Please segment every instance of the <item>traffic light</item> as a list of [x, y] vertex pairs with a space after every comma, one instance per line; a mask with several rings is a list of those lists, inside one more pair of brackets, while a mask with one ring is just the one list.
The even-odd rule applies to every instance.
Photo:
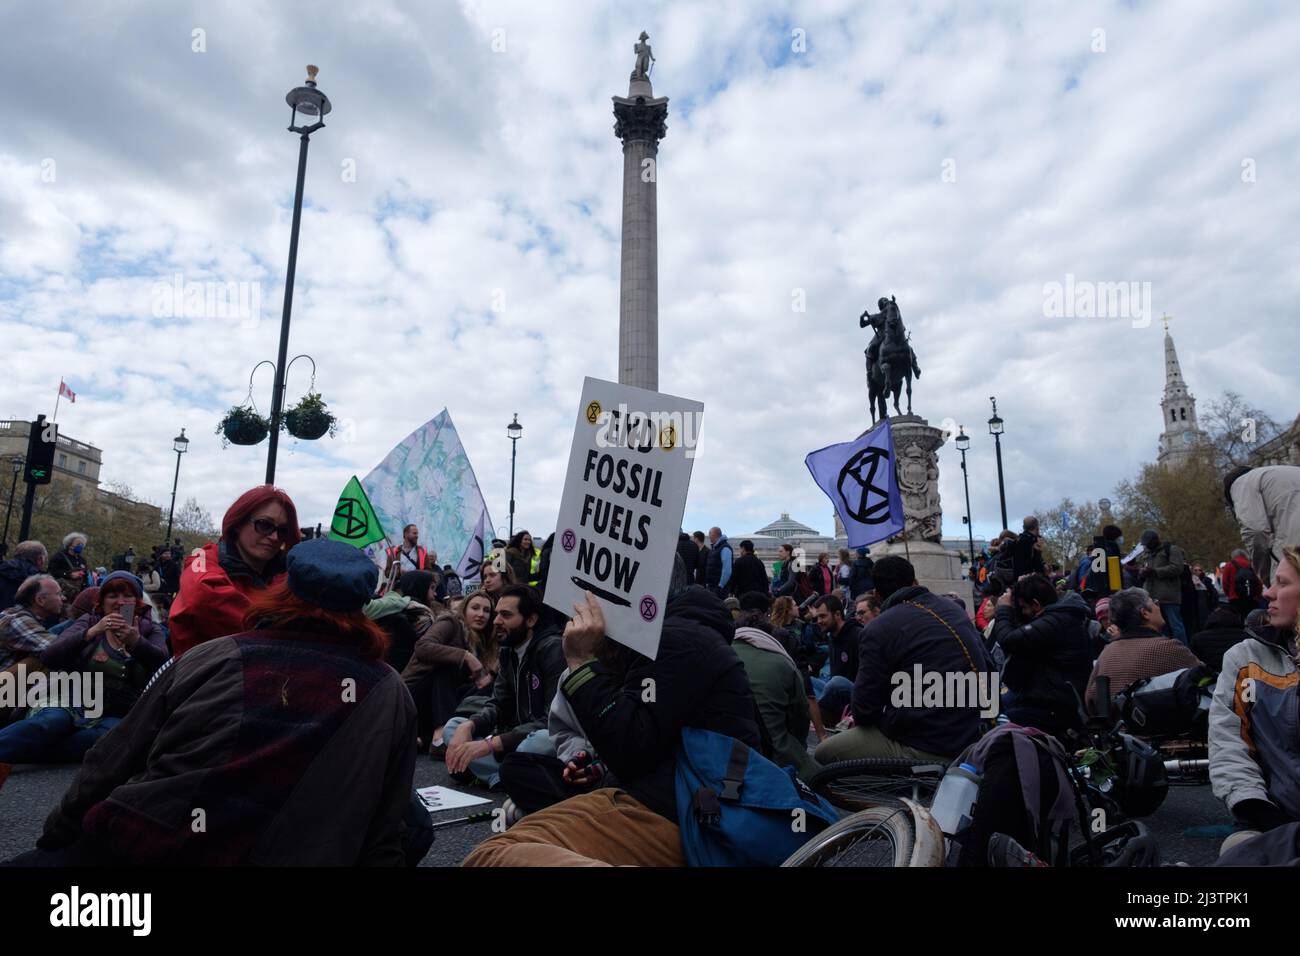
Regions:
[[46, 423], [44, 415], [40, 415], [36, 421], [31, 424], [25, 467], [25, 481], [29, 484], [47, 484], [51, 482], [55, 451], [57, 446], [57, 423]]

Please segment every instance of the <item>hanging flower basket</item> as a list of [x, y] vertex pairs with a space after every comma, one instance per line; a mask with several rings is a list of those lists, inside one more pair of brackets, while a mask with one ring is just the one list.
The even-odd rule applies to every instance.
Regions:
[[293, 437], [304, 440], [316, 440], [328, 433], [332, 437], [337, 431], [337, 422], [335, 416], [328, 410], [319, 393], [309, 391], [305, 397], [295, 406], [287, 410], [284, 416], [284, 427]]
[[269, 432], [269, 422], [257, 413], [256, 409], [246, 406], [235, 406], [228, 411], [218, 424], [216, 433], [223, 436], [223, 447], [233, 444], [245, 446], [256, 445], [266, 438]]

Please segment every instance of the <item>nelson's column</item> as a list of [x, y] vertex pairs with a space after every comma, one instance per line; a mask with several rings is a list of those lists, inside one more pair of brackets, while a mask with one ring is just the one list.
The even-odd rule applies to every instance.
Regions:
[[644, 30], [634, 48], [636, 59], [627, 97], [614, 96], [615, 134], [622, 141], [624, 154], [620, 294], [619, 383], [658, 391], [657, 284], [657, 227], [656, 192], [658, 143], [665, 136], [668, 98], [654, 96], [649, 77], [654, 59]]

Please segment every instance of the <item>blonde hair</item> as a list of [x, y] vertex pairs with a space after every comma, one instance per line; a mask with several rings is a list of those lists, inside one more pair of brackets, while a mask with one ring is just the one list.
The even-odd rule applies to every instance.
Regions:
[[788, 596], [781, 596], [776, 599], [773, 605], [770, 617], [773, 624], [780, 627], [787, 627], [797, 619], [797, 608], [793, 599]]

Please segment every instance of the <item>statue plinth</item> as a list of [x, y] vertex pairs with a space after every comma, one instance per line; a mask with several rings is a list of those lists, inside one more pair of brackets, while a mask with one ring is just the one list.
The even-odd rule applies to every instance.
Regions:
[[896, 476], [903, 505], [905, 525], [903, 532], [870, 548], [870, 557], [874, 560], [893, 554], [904, 556], [914, 566], [919, 583], [937, 593], [953, 591], [967, 598], [970, 583], [964, 576], [959, 553], [947, 550], [942, 544], [942, 514], [938, 483], [939, 477], [938, 450], [945, 442], [944, 432], [917, 415], [893, 415], [889, 421], [894, 443]]

